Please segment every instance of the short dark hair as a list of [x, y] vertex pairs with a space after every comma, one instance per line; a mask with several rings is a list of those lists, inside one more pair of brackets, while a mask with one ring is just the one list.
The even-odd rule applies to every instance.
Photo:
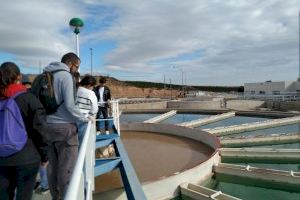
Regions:
[[80, 86], [90, 86], [88, 85], [95, 86], [96, 84], [96, 80], [93, 76], [89, 75], [85, 75], [84, 77], [80, 82]]
[[106, 78], [105, 77], [101, 77], [99, 81], [100, 84], [105, 84], [106, 82]]
[[66, 54], [62, 57], [61, 61], [62, 63], [67, 64], [71, 63], [75, 63], [79, 61], [80, 61], [80, 59], [75, 53], [71, 52]]

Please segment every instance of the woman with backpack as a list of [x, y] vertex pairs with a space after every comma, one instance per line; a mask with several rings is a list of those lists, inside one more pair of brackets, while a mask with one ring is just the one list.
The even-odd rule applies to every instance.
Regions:
[[46, 118], [45, 111], [39, 100], [32, 94], [26, 91], [26, 87], [21, 84], [22, 77], [19, 69], [17, 65], [11, 62], [6, 62], [1, 64], [0, 69], [0, 153], [0, 199], [3, 200], [9, 199], [24, 200], [31, 199], [39, 166], [47, 163], [48, 159], [46, 155], [46, 149], [47, 145], [44, 141], [42, 134], [45, 130], [46, 124]]

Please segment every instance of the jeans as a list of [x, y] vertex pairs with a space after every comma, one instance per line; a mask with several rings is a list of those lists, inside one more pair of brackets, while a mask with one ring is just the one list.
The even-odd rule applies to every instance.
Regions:
[[78, 134], [79, 148], [83, 140], [84, 136], [88, 123], [84, 122], [80, 122], [78, 123], [77, 124]]
[[47, 166], [40, 166], [39, 170], [40, 176], [40, 182], [41, 188], [46, 189], [50, 188], [49, 187], [48, 185], [47, 170]]
[[[103, 119], [108, 119], [108, 108], [106, 107], [98, 107], [99, 109], [97, 115], [97, 119]], [[104, 122], [105, 126], [105, 131], [108, 131], [109, 127], [109, 122], [107, 121]], [[98, 131], [100, 131], [101, 127], [101, 123], [99, 120], [96, 124], [98, 125], [96, 126]], [[101, 118], [101, 114], [103, 117]]]

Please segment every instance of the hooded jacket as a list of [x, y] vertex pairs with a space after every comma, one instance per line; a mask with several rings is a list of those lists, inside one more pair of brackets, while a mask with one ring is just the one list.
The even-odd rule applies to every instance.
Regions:
[[0, 166], [11, 166], [24, 165], [41, 162], [39, 161], [45, 162], [48, 160], [47, 155], [47, 144], [44, 139], [43, 135], [46, 131], [46, 114], [44, 108], [40, 102], [35, 96], [28, 92], [26, 92], [26, 88], [20, 84], [13, 84], [8, 87], [5, 94], [6, 97], [10, 97], [19, 92], [25, 92], [25, 93], [19, 95], [14, 99], [19, 107], [26, 129], [28, 137], [27, 141], [23, 149], [16, 153], [10, 156], [6, 157], [0, 157]]
[[79, 108], [75, 104], [75, 99], [76, 91], [74, 79], [70, 72], [69, 67], [63, 63], [59, 62], [52, 62], [46, 67], [45, 67], [44, 71], [51, 72], [57, 70], [64, 70], [54, 73], [53, 74], [53, 85], [55, 97], [57, 102], [61, 104], [56, 112], [50, 115], [47, 115], [47, 123], [75, 123], [79, 121], [83, 122], [87, 122], [88, 120], [85, 115], [81, 113]]

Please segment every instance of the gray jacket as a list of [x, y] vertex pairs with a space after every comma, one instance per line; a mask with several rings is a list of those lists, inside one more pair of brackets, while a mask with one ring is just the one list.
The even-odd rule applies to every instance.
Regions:
[[45, 67], [44, 71], [53, 71], [62, 69], [67, 71], [60, 71], [53, 74], [53, 86], [56, 100], [59, 105], [62, 101], [63, 102], [55, 113], [47, 116], [47, 123], [74, 123], [79, 121], [83, 122], [87, 122], [88, 120], [85, 115], [81, 113], [79, 108], [75, 104], [75, 87], [72, 75], [70, 74], [70, 70], [68, 66], [63, 63], [59, 62], [52, 62], [46, 67]]

